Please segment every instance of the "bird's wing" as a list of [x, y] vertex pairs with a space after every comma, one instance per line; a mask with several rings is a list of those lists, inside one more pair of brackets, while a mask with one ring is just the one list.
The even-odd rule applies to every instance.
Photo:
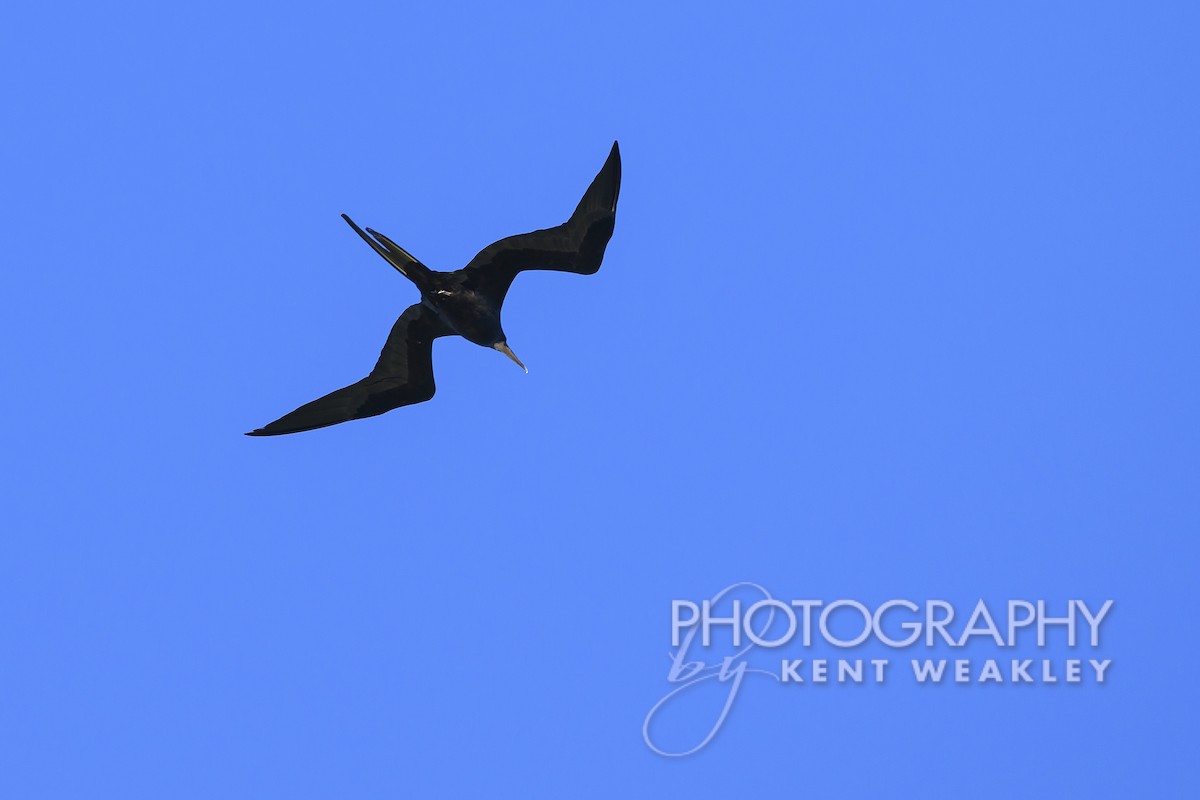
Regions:
[[432, 365], [432, 345], [433, 339], [453, 333], [430, 309], [419, 303], [407, 308], [393, 326], [375, 367], [366, 378], [311, 402], [262, 428], [257, 429], [246, 435], [263, 436], [285, 434], [310, 430], [343, 422], [377, 415], [401, 406], [423, 402], [433, 398], [435, 387]]
[[593, 274], [598, 271], [608, 242], [613, 232], [621, 178], [621, 164], [618, 146], [615, 141], [610, 154], [568, 221], [556, 227], [508, 237], [494, 243], [480, 251], [462, 271], [470, 284], [497, 302], [501, 302], [517, 273], [529, 269], [564, 271], [582, 274]]

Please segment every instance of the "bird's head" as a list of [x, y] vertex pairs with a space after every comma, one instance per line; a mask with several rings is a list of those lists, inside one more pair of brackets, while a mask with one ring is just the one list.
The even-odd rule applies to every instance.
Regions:
[[505, 341], [501, 341], [491, 346], [496, 350], [504, 354], [514, 361], [519, 366], [528, 374], [528, 370], [525, 366], [509, 347]]

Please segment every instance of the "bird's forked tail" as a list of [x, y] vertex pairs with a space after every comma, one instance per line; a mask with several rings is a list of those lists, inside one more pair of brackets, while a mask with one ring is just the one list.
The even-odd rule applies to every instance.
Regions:
[[365, 231], [346, 215], [342, 213], [342, 217], [354, 230], [366, 242], [382, 257], [400, 273], [421, 286], [423, 278], [432, 271], [401, 247], [386, 236], [369, 228]]

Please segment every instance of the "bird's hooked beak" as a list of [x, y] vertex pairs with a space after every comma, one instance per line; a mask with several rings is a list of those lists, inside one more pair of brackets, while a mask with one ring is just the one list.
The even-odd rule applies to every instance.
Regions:
[[528, 373], [528, 369], [520, 360], [509, 347], [506, 342], [500, 342], [492, 346], [493, 348], [509, 357], [527, 373]]

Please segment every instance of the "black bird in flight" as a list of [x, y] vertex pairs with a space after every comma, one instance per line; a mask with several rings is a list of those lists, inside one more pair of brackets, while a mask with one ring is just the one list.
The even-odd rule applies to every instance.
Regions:
[[266, 436], [300, 432], [385, 413], [395, 408], [430, 400], [436, 392], [431, 358], [434, 339], [459, 334], [473, 343], [500, 351], [526, 369], [508, 345], [500, 318], [504, 297], [518, 272], [529, 269], [552, 270], [588, 274], [597, 273], [613, 230], [621, 176], [620, 152], [615, 141], [610, 154], [569, 219], [559, 226], [504, 238], [484, 248], [462, 269], [448, 273], [431, 270], [383, 234], [368, 228], [364, 232], [346, 214], [341, 217], [387, 262], [418, 287], [421, 300], [404, 311], [393, 326], [374, 369], [365, 379], [310, 402], [247, 436]]

